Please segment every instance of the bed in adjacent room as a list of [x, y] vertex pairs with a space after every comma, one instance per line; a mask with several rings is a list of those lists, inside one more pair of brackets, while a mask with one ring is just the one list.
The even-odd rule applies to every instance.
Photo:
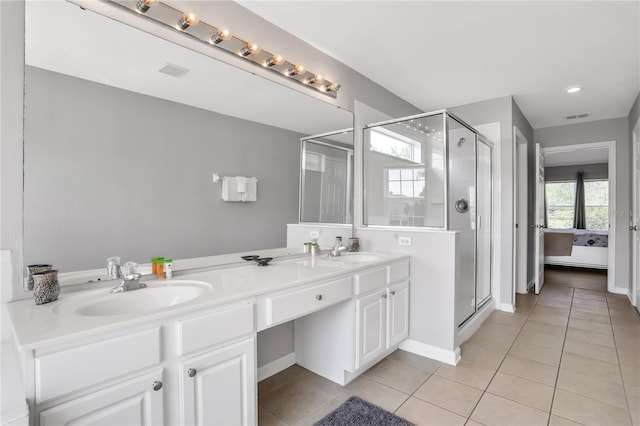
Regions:
[[545, 232], [545, 252], [544, 263], [551, 265], [571, 266], [588, 268], [607, 269], [608, 265], [608, 231], [576, 229], [561, 230], [547, 229]]

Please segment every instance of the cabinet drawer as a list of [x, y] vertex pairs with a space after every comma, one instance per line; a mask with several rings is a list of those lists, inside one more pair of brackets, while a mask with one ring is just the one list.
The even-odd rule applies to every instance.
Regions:
[[243, 303], [245, 304], [220, 309], [201, 316], [178, 321], [178, 325], [180, 340], [179, 349], [180, 356], [206, 347], [214, 345], [254, 332], [254, 307], [253, 303]]
[[270, 325], [297, 318], [351, 298], [352, 294], [351, 277], [346, 277], [341, 279], [314, 286], [266, 297], [266, 306], [267, 324]]
[[36, 358], [36, 398], [39, 403], [55, 397], [128, 374], [137, 372], [142, 369], [158, 364], [161, 360], [160, 355], [161, 349], [160, 327], [148, 330], [41, 356]]
[[362, 272], [354, 275], [355, 293], [357, 295], [363, 294], [376, 289], [381, 288], [385, 285], [387, 278], [387, 267], [382, 267]]
[[391, 283], [409, 278], [410, 271], [409, 268], [409, 259], [401, 262], [393, 264], [387, 267], [388, 272], [387, 283]]

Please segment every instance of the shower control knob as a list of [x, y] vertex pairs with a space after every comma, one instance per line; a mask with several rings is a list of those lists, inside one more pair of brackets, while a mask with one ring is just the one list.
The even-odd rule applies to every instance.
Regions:
[[154, 381], [152, 387], [154, 391], [158, 391], [163, 387], [163, 383], [160, 381]]
[[191, 368], [187, 370], [187, 374], [189, 377], [193, 377], [197, 374], [197, 370], [193, 368]]

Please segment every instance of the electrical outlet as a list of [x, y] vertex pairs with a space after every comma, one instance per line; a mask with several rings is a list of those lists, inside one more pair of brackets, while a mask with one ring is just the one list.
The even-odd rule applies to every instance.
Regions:
[[399, 237], [398, 238], [398, 244], [401, 246], [411, 246], [412, 244], [412, 239], [411, 237], [401, 236]]
[[319, 238], [319, 232], [317, 231], [310, 231], [309, 234], [310, 238]]

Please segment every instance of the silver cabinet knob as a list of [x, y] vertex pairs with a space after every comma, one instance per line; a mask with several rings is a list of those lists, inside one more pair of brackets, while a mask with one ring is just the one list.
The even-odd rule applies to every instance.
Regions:
[[630, 227], [629, 225], [629, 230], [632, 231], [636, 231], [638, 230], [638, 226], [636, 225], [631, 225]]
[[189, 377], [193, 377], [197, 374], [197, 370], [193, 368], [191, 368], [187, 370], [187, 374]]
[[154, 381], [152, 386], [154, 391], [159, 391], [163, 386], [163, 385], [162, 381]]
[[321, 301], [323, 297], [320, 293], [319, 295], [317, 295], [315, 296], [316, 300]]
[[390, 291], [390, 293], [393, 297], [396, 293], [395, 291]]
[[387, 294], [385, 292], [383, 295], [382, 293], [382, 298], [386, 299], [387, 298]]

